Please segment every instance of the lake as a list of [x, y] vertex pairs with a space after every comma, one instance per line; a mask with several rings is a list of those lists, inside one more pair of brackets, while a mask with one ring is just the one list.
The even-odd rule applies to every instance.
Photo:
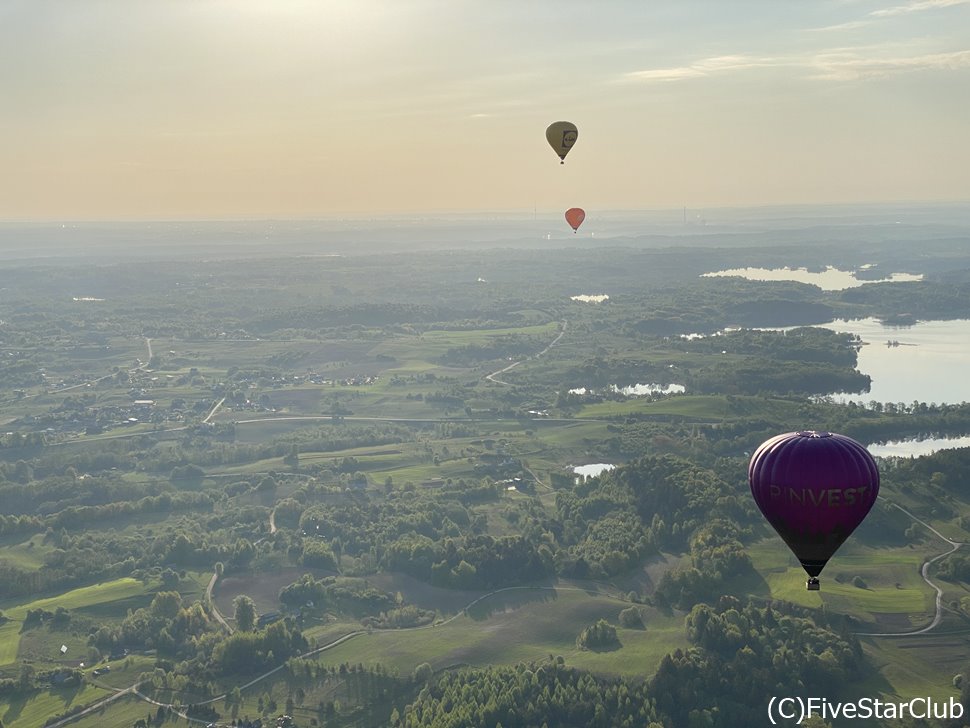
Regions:
[[871, 401], [912, 403], [916, 401], [928, 403], [958, 403], [970, 400], [970, 377], [965, 376], [970, 369], [970, 320], [928, 321], [904, 327], [886, 326], [874, 318], [846, 321], [838, 320], [820, 326], [839, 332], [848, 332], [859, 335], [866, 344], [858, 352], [858, 369], [873, 379], [870, 393], [842, 396], [846, 401], [865, 402]]
[[966, 447], [970, 447], [970, 435], [965, 437], [913, 439], [898, 441], [892, 441], [882, 444], [870, 444], [867, 449], [873, 456], [882, 457], [917, 457], [923, 455], [929, 455], [943, 449], [952, 449]]
[[[889, 282], [905, 282], [922, 281], [923, 274], [894, 273], [889, 276], [875, 280], [857, 279], [855, 271], [840, 270], [832, 266], [826, 266], [826, 270], [821, 272], [811, 272], [804, 268], [792, 268], [788, 267], [771, 269], [750, 267], [725, 270], [702, 274], [702, 277], [739, 277], [756, 281], [794, 281], [814, 285], [825, 291], [834, 291], [857, 287], [870, 283]], [[860, 266], [859, 271], [871, 269], [871, 265]]]

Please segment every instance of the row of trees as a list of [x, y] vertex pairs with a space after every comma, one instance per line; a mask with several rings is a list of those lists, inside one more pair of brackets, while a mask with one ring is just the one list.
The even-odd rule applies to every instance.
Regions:
[[401, 728], [513, 728], [585, 726], [591, 728], [662, 728], [662, 719], [645, 684], [637, 681], [601, 678], [570, 668], [560, 658], [549, 662], [490, 667], [482, 670], [462, 670], [444, 675], [426, 689], [401, 713], [395, 710], [390, 717], [390, 725]]

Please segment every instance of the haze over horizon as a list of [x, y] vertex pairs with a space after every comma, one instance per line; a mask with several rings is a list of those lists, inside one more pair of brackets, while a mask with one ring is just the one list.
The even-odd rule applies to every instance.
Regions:
[[[0, 5], [0, 139], [0, 220], [225, 219], [508, 212], [550, 214], [574, 205], [593, 210], [708, 208], [856, 203], [967, 201], [970, 188], [970, 93], [970, 0], [831, 0], [795, 5], [756, 0], [731, 5], [705, 0], [676, 4], [551, 2], [478, 4], [440, 0], [327, 0], [209, 0], [138, 4], [116, 0], [4, 0]], [[578, 124], [579, 140], [562, 167], [543, 137], [546, 125], [562, 118]]]

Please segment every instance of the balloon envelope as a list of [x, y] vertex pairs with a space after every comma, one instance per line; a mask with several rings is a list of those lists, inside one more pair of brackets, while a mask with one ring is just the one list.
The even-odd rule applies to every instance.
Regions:
[[762, 443], [750, 459], [748, 474], [752, 495], [763, 514], [791, 549], [811, 577], [817, 577], [829, 559], [867, 515], [875, 502], [879, 487], [879, 473], [874, 459], [861, 444], [845, 436], [829, 432], [803, 431], [781, 434]]
[[580, 208], [571, 208], [565, 212], [565, 218], [574, 231], [576, 232], [585, 219], [585, 211]]
[[564, 164], [565, 155], [566, 156], [574, 144], [578, 137], [578, 131], [576, 126], [570, 122], [564, 121], [557, 121], [550, 125], [546, 131], [546, 137], [549, 144], [558, 155]]

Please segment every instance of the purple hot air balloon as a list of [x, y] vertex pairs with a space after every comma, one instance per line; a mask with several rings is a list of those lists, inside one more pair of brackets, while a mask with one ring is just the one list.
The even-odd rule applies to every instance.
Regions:
[[830, 432], [800, 431], [778, 435], [762, 443], [750, 459], [748, 474], [752, 495], [761, 511], [799, 560], [809, 576], [808, 589], [819, 589], [818, 576], [829, 559], [862, 521], [875, 503], [879, 487], [879, 473], [874, 459], [862, 445], [848, 437]]

